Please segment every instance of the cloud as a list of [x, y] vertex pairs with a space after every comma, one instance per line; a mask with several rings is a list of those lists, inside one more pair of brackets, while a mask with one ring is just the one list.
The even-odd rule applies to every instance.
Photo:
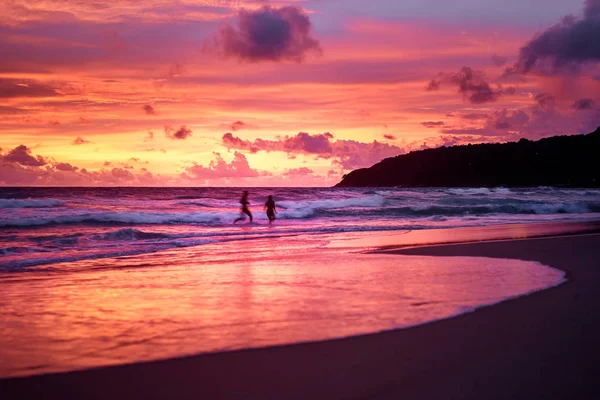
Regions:
[[79, 117], [79, 118], [75, 123], [79, 125], [90, 125], [92, 122], [88, 119], [84, 117]]
[[540, 93], [536, 95], [535, 95], [534, 99], [541, 110], [553, 110], [556, 106], [556, 100], [554, 96], [550, 94], [546, 93]]
[[496, 66], [501, 66], [505, 65], [509, 58], [500, 56], [499, 55], [494, 53], [491, 57], [492, 63]]
[[36, 97], [54, 97], [60, 95], [54, 87], [30, 80], [6, 79], [0, 79], [0, 98]]
[[573, 105], [573, 109], [580, 110], [585, 110], [592, 109], [595, 103], [593, 99], [588, 98], [584, 98], [576, 101]]
[[597, 42], [600, 37], [600, 0], [586, 0], [583, 16], [579, 18], [567, 16], [559, 23], [549, 28], [536, 36], [520, 49], [518, 60], [513, 66], [507, 69], [506, 74], [536, 72], [551, 74], [559, 73], [566, 70], [577, 71], [584, 63], [600, 61], [600, 47]]
[[462, 114], [461, 113], [460, 118], [468, 120], [477, 120], [486, 119], [488, 116], [488, 114], [484, 113], [465, 113], [467, 114]]
[[[156, 176], [144, 169], [136, 173], [121, 168], [103, 169], [96, 171], [89, 171], [65, 162], [57, 162], [51, 158], [47, 158], [40, 155], [33, 156], [30, 149], [24, 145], [20, 145], [5, 154], [0, 154], [0, 185], [81, 186], [111, 186], [140, 185], [144, 186], [162, 184], [160, 176]], [[105, 167], [111, 165], [107, 161]]]
[[144, 105], [142, 108], [146, 115], [157, 115], [155, 108], [151, 105], [147, 104], [148, 105]]
[[398, 139], [394, 136], [389, 134], [385, 134], [384, 136], [383, 134], [383, 138], [387, 140], [394, 140]]
[[216, 43], [222, 50], [226, 57], [235, 57], [248, 62], [273, 61], [282, 61], [286, 60], [300, 62], [304, 59], [309, 52], [322, 52], [319, 42], [312, 37], [312, 24], [307, 14], [299, 7], [290, 6], [275, 8], [267, 5], [256, 10], [241, 9], [238, 15], [237, 27], [228, 24], [221, 28], [215, 38]]
[[169, 68], [168, 74], [170, 78], [176, 77], [182, 75], [185, 71], [185, 67], [181, 64], [177, 63], [170, 67]]
[[240, 121], [236, 121], [230, 125], [230, 129], [233, 131], [237, 131], [243, 129], [246, 125], [244, 122]]
[[44, 158], [40, 156], [35, 157], [31, 155], [31, 149], [24, 145], [20, 145], [15, 148], [11, 150], [5, 155], [0, 155], [0, 161], [7, 163], [15, 163], [19, 164], [23, 166], [36, 167], [46, 165], [48, 161]]
[[462, 94], [465, 99], [474, 104], [479, 104], [496, 101], [504, 92], [501, 88], [494, 90], [486, 78], [483, 72], [475, 71], [469, 67], [464, 67], [457, 73], [440, 73], [431, 80], [427, 88], [428, 91], [437, 90], [444, 84], [450, 84], [458, 87], [458, 92]]
[[58, 163], [54, 166], [56, 170], [61, 171], [76, 171], [80, 168], [74, 166], [69, 163], [65, 163], [61, 162], [62, 163]]
[[393, 145], [376, 141], [366, 143], [349, 140], [335, 140], [331, 133], [327, 133], [311, 135], [305, 132], [301, 132], [294, 136], [286, 136], [277, 140], [265, 140], [259, 138], [253, 141], [243, 140], [228, 133], [223, 136], [222, 143], [226, 148], [231, 149], [243, 150], [255, 153], [260, 151], [271, 152], [275, 151], [287, 153], [291, 157], [301, 154], [314, 156], [319, 158], [332, 160], [332, 164], [348, 169], [370, 166], [380, 161], [384, 158], [395, 156], [404, 153], [403, 149]]
[[164, 130], [167, 137], [173, 140], [184, 140], [193, 135], [191, 129], [187, 128], [186, 126], [182, 126], [177, 130], [169, 126], [165, 126]]
[[91, 142], [87, 140], [86, 140], [81, 137], [78, 137], [72, 141], [72, 145], [81, 145], [86, 144]]
[[217, 179], [224, 178], [241, 178], [258, 177], [260, 173], [256, 170], [251, 168], [246, 158], [243, 154], [236, 151], [234, 154], [234, 159], [229, 163], [226, 162], [218, 152], [213, 152], [214, 160], [210, 161], [207, 167], [196, 164], [190, 167], [188, 167], [182, 175], [184, 179], [195, 180]]
[[530, 118], [528, 114], [523, 111], [519, 110], [515, 110], [509, 111], [506, 109], [494, 112], [487, 121], [486, 126], [488, 129], [505, 130], [515, 129], [519, 129], [529, 122]]
[[444, 122], [442, 121], [425, 121], [427, 122], [422, 122], [421, 125], [428, 128], [434, 128], [442, 126], [444, 126]]
[[149, 131], [143, 141], [146, 142], [148, 142], [153, 141], [154, 137], [154, 133], [151, 131]]
[[253, 153], [260, 151], [280, 151], [288, 153], [303, 154], [328, 155], [332, 153], [333, 149], [330, 140], [334, 136], [330, 133], [311, 135], [305, 132], [301, 132], [294, 136], [287, 136], [282, 139], [274, 141], [270, 140], [257, 139], [253, 142], [236, 137], [229, 133], [224, 134], [222, 141], [223, 145], [229, 149], [232, 148], [249, 151]]
[[283, 175], [288, 177], [295, 176], [303, 176], [311, 174], [315, 172], [311, 169], [306, 167], [299, 167], [301, 168], [297, 168], [287, 169], [283, 174]]

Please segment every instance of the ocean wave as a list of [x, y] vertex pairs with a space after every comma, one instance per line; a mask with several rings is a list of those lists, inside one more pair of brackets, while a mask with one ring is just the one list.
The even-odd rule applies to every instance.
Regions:
[[164, 213], [138, 212], [94, 212], [88, 213], [71, 215], [40, 216], [21, 218], [17, 218], [6, 220], [0, 220], [0, 227], [20, 227], [54, 225], [83, 224], [138, 224], [142, 225], [163, 224], [204, 224], [229, 222], [238, 215], [237, 213], [217, 212]]
[[383, 207], [385, 200], [381, 195], [375, 195], [363, 197], [334, 200], [324, 200], [302, 201], [297, 202], [289, 201], [281, 201], [277, 203], [278, 210], [280, 210], [277, 217], [287, 219], [303, 219], [312, 217], [321, 210], [345, 209]]
[[64, 201], [53, 199], [42, 199], [38, 200], [28, 199], [0, 199], [0, 209], [15, 208], [40, 208], [59, 207], [64, 205]]
[[492, 188], [486, 188], [482, 187], [480, 188], [457, 188], [445, 189], [445, 192], [450, 194], [457, 195], [482, 195], [499, 194], [503, 194], [507, 195], [513, 193], [510, 189], [502, 187]]
[[163, 239], [167, 239], [172, 238], [179, 237], [179, 235], [166, 234], [162, 233], [150, 232], [145, 232], [137, 229], [131, 228], [125, 228], [119, 230], [106, 233], [102, 234], [94, 235], [91, 238], [95, 240], [107, 240], [111, 241], [126, 240], [142, 240]]
[[279, 206], [288, 209], [333, 209], [338, 208], [361, 207], [380, 207], [384, 205], [385, 201], [384, 197], [380, 195], [375, 195], [369, 196], [355, 198], [328, 200], [323, 200], [301, 201], [297, 202], [289, 201], [281, 201], [276, 204]]
[[[389, 217], [397, 216], [400, 217], [430, 217], [434, 216], [449, 217], [455, 217], [475, 215], [483, 216], [488, 215], [508, 214], [509, 215], [538, 214], [542, 215], [553, 214], [590, 213], [600, 212], [600, 202], [552, 203], [526, 203], [519, 202], [515, 203], [502, 204], [462, 205], [434, 205], [391, 207], [360, 212], [355, 212], [354, 215]], [[319, 211], [319, 215], [342, 217], [345, 215], [350, 215], [350, 212], [338, 210]]]

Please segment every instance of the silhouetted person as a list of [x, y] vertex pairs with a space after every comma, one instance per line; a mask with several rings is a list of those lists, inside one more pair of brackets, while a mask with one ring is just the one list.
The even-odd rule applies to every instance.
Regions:
[[275, 216], [276, 211], [275, 204], [275, 203], [272, 196], [270, 195], [269, 194], [267, 202], [265, 204], [266, 214], [269, 220], [269, 224], [273, 224], [271, 223], [276, 219]]
[[244, 191], [240, 201], [241, 206], [242, 204], [240, 216], [234, 222], [234, 224], [240, 221], [245, 219], [244, 214], [248, 215], [249, 218], [251, 223], [253, 221], [253, 217], [251, 213], [248, 208], [249, 203], [248, 198], [248, 191]]

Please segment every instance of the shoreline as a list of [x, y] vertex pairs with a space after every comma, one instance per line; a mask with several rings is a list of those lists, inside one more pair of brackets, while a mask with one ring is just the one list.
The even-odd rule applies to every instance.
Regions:
[[559, 286], [478, 309], [474, 312], [409, 328], [340, 339], [200, 355], [181, 358], [62, 373], [0, 380], [0, 394], [6, 393], [10, 399], [37, 396], [44, 398], [143, 398], [148, 397], [163, 398], [382, 398], [587, 398], [595, 389], [595, 379], [600, 369], [594, 364], [600, 353], [596, 341], [600, 334], [600, 313], [595, 306], [600, 303], [600, 295], [594, 292], [600, 279], [597, 257], [600, 234], [588, 233], [543, 238], [445, 244], [385, 251], [396, 254], [509, 258], [535, 261], [566, 272], [567, 282]]

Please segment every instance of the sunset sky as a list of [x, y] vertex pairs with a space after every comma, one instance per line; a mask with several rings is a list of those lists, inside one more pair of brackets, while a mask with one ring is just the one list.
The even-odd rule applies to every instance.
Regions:
[[445, 145], [537, 139], [558, 134], [589, 133], [600, 124], [600, 0], [370, 0], [291, 0], [287, 1], [215, 0], [2, 0], [0, 8], [0, 185], [240, 186], [332, 186], [352, 169], [369, 166], [384, 158], [423, 148]]

